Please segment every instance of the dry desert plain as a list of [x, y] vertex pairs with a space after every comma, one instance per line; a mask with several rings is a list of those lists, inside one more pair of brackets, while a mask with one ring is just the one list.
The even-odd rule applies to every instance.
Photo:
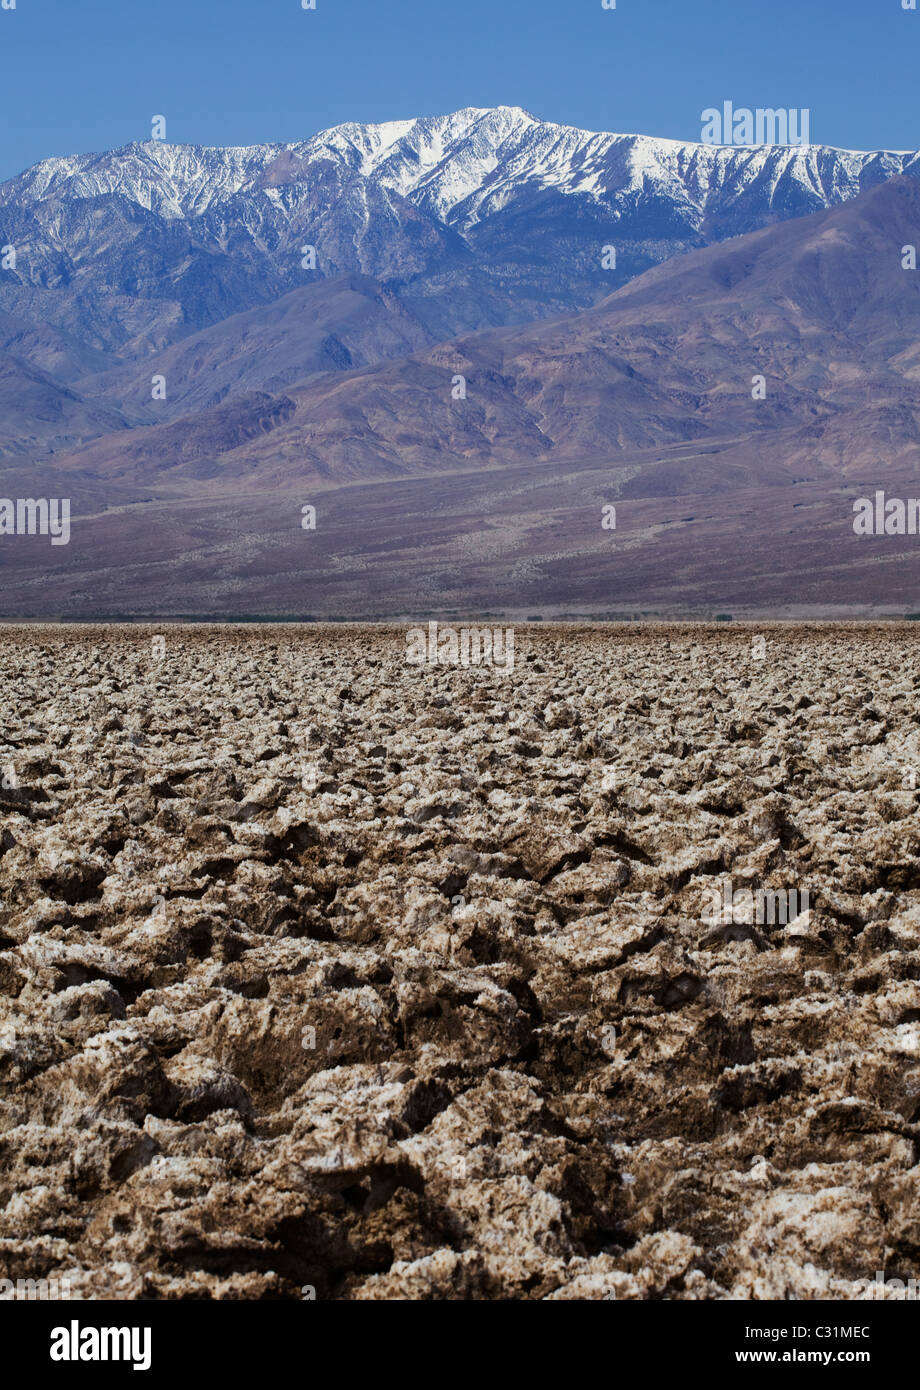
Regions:
[[[72, 1298], [362, 1299], [855, 1299], [863, 1279], [920, 1277], [920, 629], [891, 626], [518, 626], [513, 670], [408, 665], [405, 626], [3, 628], [0, 632], [0, 1276], [67, 1280]], [[746, 893], [808, 893], [807, 909], [768, 922], [741, 907]], [[729, 879], [736, 897], [729, 912], [711, 909]]]

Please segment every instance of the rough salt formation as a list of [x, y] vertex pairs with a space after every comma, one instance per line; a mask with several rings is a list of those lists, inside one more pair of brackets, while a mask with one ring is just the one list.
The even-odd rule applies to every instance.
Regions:
[[[514, 672], [407, 665], [404, 629], [354, 628], [166, 629], [164, 658], [143, 628], [4, 630], [0, 635], [3, 720], [0, 730], [0, 1274], [10, 1279], [68, 1278], [75, 1298], [115, 1298], [335, 1298], [717, 1299], [854, 1298], [863, 1277], [920, 1277], [920, 820], [918, 810], [920, 655], [915, 628], [765, 628], [766, 651], [739, 628], [518, 629]], [[743, 888], [809, 892], [809, 909], [788, 922], [713, 921], [709, 892]]]

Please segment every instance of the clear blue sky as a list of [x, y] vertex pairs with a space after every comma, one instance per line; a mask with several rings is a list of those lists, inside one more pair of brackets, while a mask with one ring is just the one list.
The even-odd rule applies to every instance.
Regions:
[[920, 148], [920, 11], [904, 12], [900, 0], [622, 0], [615, 11], [604, 10], [598, 0], [317, 0], [316, 11], [303, 11], [299, 0], [17, 0], [17, 10], [0, 12], [0, 179], [47, 156], [112, 148], [150, 135], [151, 116], [165, 114], [169, 141], [223, 144], [297, 140], [344, 120], [373, 121], [444, 112], [468, 105], [520, 104], [543, 118], [595, 129], [699, 139], [701, 110], [731, 98], [736, 105], [809, 107], [812, 140], [851, 148]]

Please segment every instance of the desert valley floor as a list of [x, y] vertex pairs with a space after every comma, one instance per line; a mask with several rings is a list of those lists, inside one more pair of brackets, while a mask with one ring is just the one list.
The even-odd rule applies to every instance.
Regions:
[[[404, 626], [2, 628], [0, 639], [0, 1277], [66, 1279], [73, 1298], [360, 1299], [854, 1299], [862, 1279], [920, 1277], [920, 630], [914, 625], [533, 626], [518, 626], [513, 670], [409, 665]], [[808, 893], [807, 908], [779, 921], [711, 910], [729, 879], [734, 894]]]

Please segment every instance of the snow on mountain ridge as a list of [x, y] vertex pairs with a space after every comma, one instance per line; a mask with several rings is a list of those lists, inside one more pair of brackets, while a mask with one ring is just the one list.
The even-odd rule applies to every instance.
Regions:
[[784, 179], [791, 179], [819, 202], [834, 203], [858, 191], [864, 169], [875, 164], [885, 178], [917, 163], [917, 152], [837, 150], [827, 146], [712, 146], [648, 136], [591, 132], [541, 121], [520, 107], [468, 108], [447, 115], [371, 124], [348, 123], [322, 131], [302, 142], [235, 147], [213, 147], [156, 142], [134, 143], [114, 152], [48, 159], [0, 186], [0, 205], [26, 206], [54, 198], [83, 199], [118, 195], [167, 219], [192, 218], [237, 195], [265, 196], [264, 178], [271, 165], [288, 157], [292, 171], [281, 181], [304, 182], [312, 165], [325, 159], [416, 204], [440, 220], [464, 227], [482, 220], [527, 187], [598, 199], [658, 191], [693, 205], [701, 218], [714, 195], [738, 196], [760, 181], [773, 196]]

